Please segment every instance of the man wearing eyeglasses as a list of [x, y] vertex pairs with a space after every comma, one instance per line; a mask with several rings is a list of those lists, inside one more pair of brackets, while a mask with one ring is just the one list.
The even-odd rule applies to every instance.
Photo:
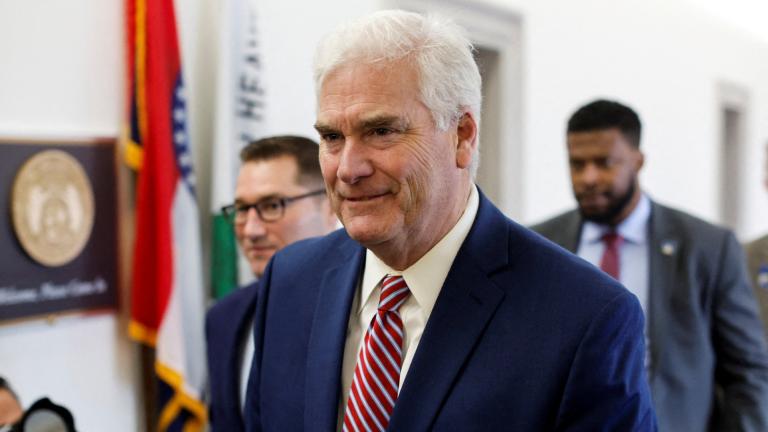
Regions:
[[[243, 149], [240, 155], [242, 163], [237, 180], [234, 203], [222, 209], [232, 224], [239, 244], [254, 274], [260, 279], [267, 264], [275, 252], [292, 243], [309, 237], [325, 235], [336, 227], [337, 220], [326, 197], [318, 157], [318, 145], [310, 139], [294, 136], [276, 136], [262, 139], [251, 143]], [[244, 431], [242, 411], [249, 368], [253, 354], [252, 322], [257, 298], [257, 281], [223, 298], [209, 311], [206, 321], [207, 352], [211, 392], [210, 417], [212, 431]]]

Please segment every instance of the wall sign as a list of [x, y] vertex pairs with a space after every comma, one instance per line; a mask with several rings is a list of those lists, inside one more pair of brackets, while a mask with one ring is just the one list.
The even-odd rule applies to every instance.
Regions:
[[5, 208], [0, 214], [0, 320], [6, 320], [83, 309], [115, 308], [117, 300], [117, 241], [115, 141], [51, 142], [16, 142], [0, 140], [0, 202]]

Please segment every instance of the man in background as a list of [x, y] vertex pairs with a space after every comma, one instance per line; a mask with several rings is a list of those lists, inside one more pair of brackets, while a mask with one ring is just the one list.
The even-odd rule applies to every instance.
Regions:
[[643, 369], [643, 318], [638, 301], [617, 282], [505, 217], [474, 185], [482, 83], [471, 45], [460, 26], [438, 18], [402, 11], [381, 11], [334, 30], [319, 44], [315, 58], [317, 117], [315, 127], [321, 137], [320, 162], [331, 205], [346, 229], [287, 247], [275, 255], [264, 274], [255, 320], [255, 353], [248, 386], [246, 422], [249, 431], [441, 431], [654, 430], [655, 422]]
[[[292, 243], [305, 238], [324, 235], [335, 228], [337, 221], [326, 196], [318, 158], [318, 144], [309, 139], [295, 136], [276, 136], [252, 142], [241, 151], [241, 164], [235, 192], [235, 203], [222, 209], [233, 224], [238, 242], [255, 276], [260, 279], [268, 262], [276, 251]], [[206, 322], [207, 354], [211, 392], [210, 417], [213, 432], [244, 430], [242, 411], [246, 383], [253, 353], [252, 327], [253, 315], [257, 300], [257, 281], [230, 294], [222, 299], [208, 311]]]
[[532, 228], [597, 266], [618, 280], [637, 296], [646, 313], [647, 361], [648, 376], [660, 431], [768, 431], [768, 354], [756, 303], [745, 272], [742, 252], [732, 232], [652, 201], [640, 188], [638, 175], [644, 164], [644, 157], [640, 149], [641, 125], [639, 116], [630, 108], [614, 101], [597, 100], [578, 109], [568, 121], [567, 146], [572, 186], [578, 207]]
[[[766, 332], [768, 334], [768, 233], [764, 236], [749, 243], [745, 246], [750, 274], [756, 296], [760, 305], [761, 313]], [[767, 144], [766, 152], [764, 186], [768, 189], [768, 146]]]

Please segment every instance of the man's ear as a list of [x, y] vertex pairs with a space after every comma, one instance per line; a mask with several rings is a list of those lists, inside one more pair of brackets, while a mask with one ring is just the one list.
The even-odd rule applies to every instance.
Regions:
[[645, 160], [644, 154], [639, 150], [637, 150], [637, 157], [636, 162], [635, 171], [638, 172], [643, 168]]
[[457, 140], [456, 145], [456, 159], [457, 167], [464, 169], [469, 167], [471, 163], [474, 154], [477, 150], [477, 137], [478, 133], [477, 124], [472, 113], [467, 111], [461, 116], [457, 122], [456, 131]]

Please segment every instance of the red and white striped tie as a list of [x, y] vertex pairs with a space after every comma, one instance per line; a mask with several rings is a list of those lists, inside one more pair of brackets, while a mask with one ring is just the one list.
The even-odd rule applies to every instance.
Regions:
[[397, 396], [402, 362], [403, 324], [398, 309], [411, 294], [402, 276], [386, 275], [382, 283], [378, 310], [367, 330], [357, 361], [344, 416], [343, 431], [384, 431], [388, 426]]

